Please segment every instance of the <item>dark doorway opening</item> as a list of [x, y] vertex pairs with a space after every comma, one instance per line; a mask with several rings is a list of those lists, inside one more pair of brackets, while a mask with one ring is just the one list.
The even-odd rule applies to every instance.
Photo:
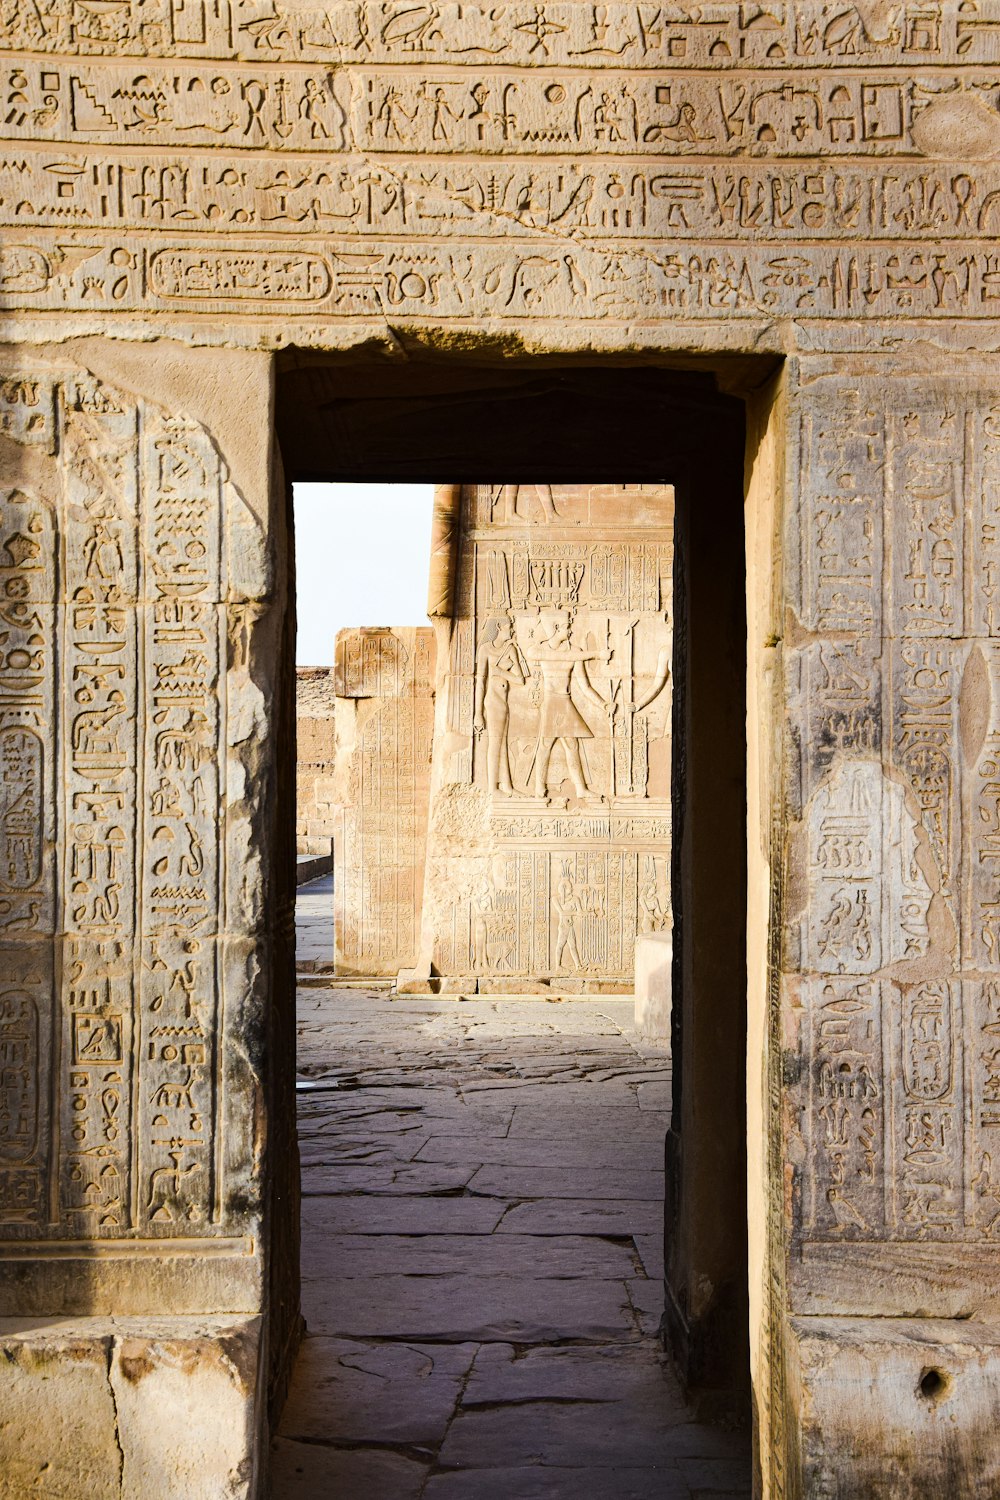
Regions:
[[[335, 479], [473, 482], [493, 477], [507, 481], [669, 482], [676, 491], [673, 898], [675, 913], [672, 1118], [666, 1146], [666, 1339], [689, 1392], [731, 1412], [748, 1402], [745, 1066], [746, 1062], [745, 577], [742, 503], [745, 433], [743, 401], [722, 388], [748, 386], [766, 373], [744, 360], [720, 372], [627, 366], [558, 365], [527, 360], [487, 366], [461, 361], [378, 362], [293, 351], [280, 356], [276, 403], [277, 430], [286, 481]], [[279, 1090], [275, 1140], [288, 1169], [275, 1191], [286, 1209], [295, 1202], [294, 1112], [291, 1091], [294, 1022], [291, 1013], [276, 1018], [274, 1089]], [[292, 1320], [295, 1248], [290, 1233], [274, 1258], [274, 1295]], [[294, 892], [291, 858], [282, 895], [283, 931], [291, 932]], [[294, 743], [292, 678], [282, 686], [288, 743]], [[283, 777], [287, 827], [294, 828], [294, 775]], [[275, 1398], [279, 1400], [285, 1381], [275, 1378]]]

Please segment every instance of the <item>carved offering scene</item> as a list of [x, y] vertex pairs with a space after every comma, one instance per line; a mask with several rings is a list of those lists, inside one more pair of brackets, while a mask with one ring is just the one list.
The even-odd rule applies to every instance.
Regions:
[[456, 538], [454, 614], [437, 622], [447, 637], [438, 659], [439, 702], [428, 860], [428, 907], [436, 975], [467, 978], [471, 987], [496, 988], [510, 979], [569, 988], [632, 987], [635, 936], [667, 928], [671, 917], [669, 889], [673, 492], [669, 485], [499, 484], [462, 485]]

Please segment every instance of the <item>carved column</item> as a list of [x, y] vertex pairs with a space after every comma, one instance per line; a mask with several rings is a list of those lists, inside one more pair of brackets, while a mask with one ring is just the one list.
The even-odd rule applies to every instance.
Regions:
[[[242, 1476], [232, 1494], [253, 1494], [252, 1447], [267, 1346], [263, 1171], [266, 1133], [264, 1052], [274, 947], [268, 912], [268, 683], [275, 683], [268, 605], [269, 360], [262, 356], [180, 354], [167, 348], [117, 351], [97, 339], [73, 350], [7, 350], [0, 377], [0, 1311], [33, 1321], [29, 1333], [2, 1325], [4, 1404], [19, 1414], [0, 1437], [0, 1467], [32, 1489], [44, 1460], [47, 1485], [110, 1494], [117, 1462], [128, 1494], [142, 1473], [161, 1474], [156, 1494], [214, 1494], [218, 1464]], [[222, 1415], [181, 1452], [170, 1437], [172, 1413], [205, 1400]], [[53, 1400], [80, 1433], [59, 1453], [50, 1444]]]
[[[1000, 1261], [1000, 416], [998, 360], [951, 358], [887, 373], [875, 359], [804, 360], [790, 373], [788, 440], [774, 443], [786, 464], [783, 563], [772, 619], [757, 626], [751, 677], [767, 706], [752, 728], [765, 762], [774, 750], [769, 1062], [764, 1094], [770, 1229], [766, 1277], [753, 1290], [766, 1329], [757, 1383], [769, 1496], [849, 1497], [994, 1493], [1000, 1482], [994, 1431], [1000, 1406], [1000, 1331], [991, 1320]], [[751, 806], [751, 852], [765, 846], [768, 808]], [[767, 746], [768, 724], [781, 726], [782, 743]]]

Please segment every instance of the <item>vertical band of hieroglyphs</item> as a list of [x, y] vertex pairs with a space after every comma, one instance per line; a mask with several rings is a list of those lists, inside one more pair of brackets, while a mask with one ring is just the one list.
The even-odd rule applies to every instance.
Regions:
[[221, 1187], [216, 1178], [223, 1024], [219, 958], [223, 938], [224, 786], [216, 747], [225, 743], [226, 683], [225, 468], [208, 434], [194, 422], [124, 395], [84, 372], [49, 371], [0, 378], [0, 438], [31, 454], [21, 465], [31, 484], [0, 492], [0, 1232], [17, 1237], [190, 1236], [218, 1224]]
[[862, 381], [843, 379], [818, 392], [802, 430], [802, 624], [809, 635], [792, 655], [803, 727], [799, 790], [806, 875], [804, 914], [788, 936], [802, 974], [808, 1160], [802, 1178], [802, 1226], [808, 1239], [953, 1241], [994, 1237], [1000, 1228], [1000, 615], [1000, 410], [992, 399], [913, 381], [897, 405]]

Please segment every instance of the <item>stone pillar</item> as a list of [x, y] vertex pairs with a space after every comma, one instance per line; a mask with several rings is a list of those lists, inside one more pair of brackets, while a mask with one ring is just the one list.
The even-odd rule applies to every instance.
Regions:
[[334, 686], [336, 697], [336, 755], [334, 792], [337, 814], [335, 902], [335, 962], [338, 975], [393, 976], [415, 963], [420, 935], [434, 710], [434, 632], [428, 627], [343, 629], [337, 635]]
[[[270, 1362], [290, 1341], [295, 1297], [281, 1327], [268, 1323], [268, 1104], [278, 1054], [273, 984], [281, 896], [274, 873], [271, 695], [279, 690], [269, 554], [271, 364], [267, 357], [93, 341], [62, 348], [4, 350], [0, 386], [0, 1312], [13, 1322], [2, 1323], [0, 1471], [16, 1492], [179, 1497], [254, 1496]], [[274, 1194], [289, 1187], [279, 1169]]]
[[333, 669], [325, 667], [296, 667], [296, 847], [298, 855], [315, 856], [308, 866], [309, 878], [332, 870], [336, 812], [334, 777], [335, 743], [335, 705]]
[[772, 902], [766, 1079], [760, 1101], [765, 1129], [764, 1163], [770, 1224], [763, 1277], [753, 1291], [763, 1337], [755, 1349], [767, 1496], [874, 1497], [996, 1493], [1000, 1461], [992, 1436], [1000, 1411], [1000, 1335], [994, 1313], [1000, 1254], [1000, 404], [1000, 360], [926, 357], [885, 370], [877, 359], [804, 359], [789, 371], [789, 428], [773, 445], [786, 466], [782, 574], [774, 583], [771, 618], [762, 611], [751, 652], [758, 770], [774, 769], [751, 817], [751, 851], [770, 847]]

